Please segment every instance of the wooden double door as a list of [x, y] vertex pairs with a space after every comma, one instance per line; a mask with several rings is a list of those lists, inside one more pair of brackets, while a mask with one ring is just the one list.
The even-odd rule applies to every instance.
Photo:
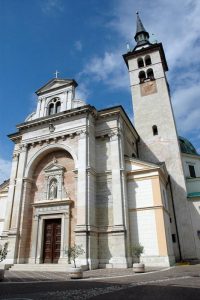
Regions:
[[47, 219], [46, 221], [45, 219], [44, 230], [44, 237], [43, 256], [43, 263], [58, 263], [59, 257], [60, 257], [61, 237], [61, 219]]

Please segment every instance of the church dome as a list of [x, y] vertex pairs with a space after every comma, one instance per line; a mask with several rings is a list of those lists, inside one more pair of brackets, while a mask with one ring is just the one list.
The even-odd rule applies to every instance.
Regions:
[[192, 145], [190, 141], [183, 137], [179, 136], [179, 141], [182, 154], [183, 153], [195, 155], [199, 155], [196, 150], [194, 146]]

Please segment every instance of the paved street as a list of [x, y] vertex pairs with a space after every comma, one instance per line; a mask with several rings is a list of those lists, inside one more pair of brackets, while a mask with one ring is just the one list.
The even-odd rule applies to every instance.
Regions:
[[77, 300], [82, 299], [121, 299], [126, 299], [155, 300], [159, 299], [166, 300], [200, 300], [200, 265], [193, 266], [182, 266], [171, 268], [167, 270], [151, 270], [144, 274], [134, 275], [131, 269], [120, 269], [96, 270], [84, 272], [84, 279], [80, 280], [70, 280], [68, 276], [64, 273], [36, 272], [17, 272], [6, 271], [6, 277], [4, 282], [0, 283], [0, 299], [7, 299], [11, 300], [18, 299], [35, 299], [39, 300], [46, 299], [52, 300], [57, 299]]

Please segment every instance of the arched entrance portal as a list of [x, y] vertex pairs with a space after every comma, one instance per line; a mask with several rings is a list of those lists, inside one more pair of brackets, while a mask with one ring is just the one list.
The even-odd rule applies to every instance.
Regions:
[[25, 262], [32, 263], [54, 263], [67, 262], [67, 258], [66, 251], [70, 243], [74, 238], [73, 234], [75, 225], [76, 214], [75, 207], [75, 176], [74, 171], [75, 167], [74, 160], [68, 152], [62, 149], [50, 149], [53, 151], [44, 151], [37, 160], [32, 162], [32, 167], [29, 173], [31, 177], [29, 181], [31, 184], [30, 192], [26, 195], [25, 202], [25, 214], [23, 215], [22, 228], [23, 233], [20, 245], [20, 256], [27, 258]]

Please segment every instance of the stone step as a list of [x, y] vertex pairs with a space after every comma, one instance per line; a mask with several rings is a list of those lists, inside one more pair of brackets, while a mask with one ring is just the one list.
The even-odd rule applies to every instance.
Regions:
[[8, 269], [11, 271], [30, 271], [47, 272], [70, 272], [70, 270], [72, 266], [71, 264], [15, 264]]

